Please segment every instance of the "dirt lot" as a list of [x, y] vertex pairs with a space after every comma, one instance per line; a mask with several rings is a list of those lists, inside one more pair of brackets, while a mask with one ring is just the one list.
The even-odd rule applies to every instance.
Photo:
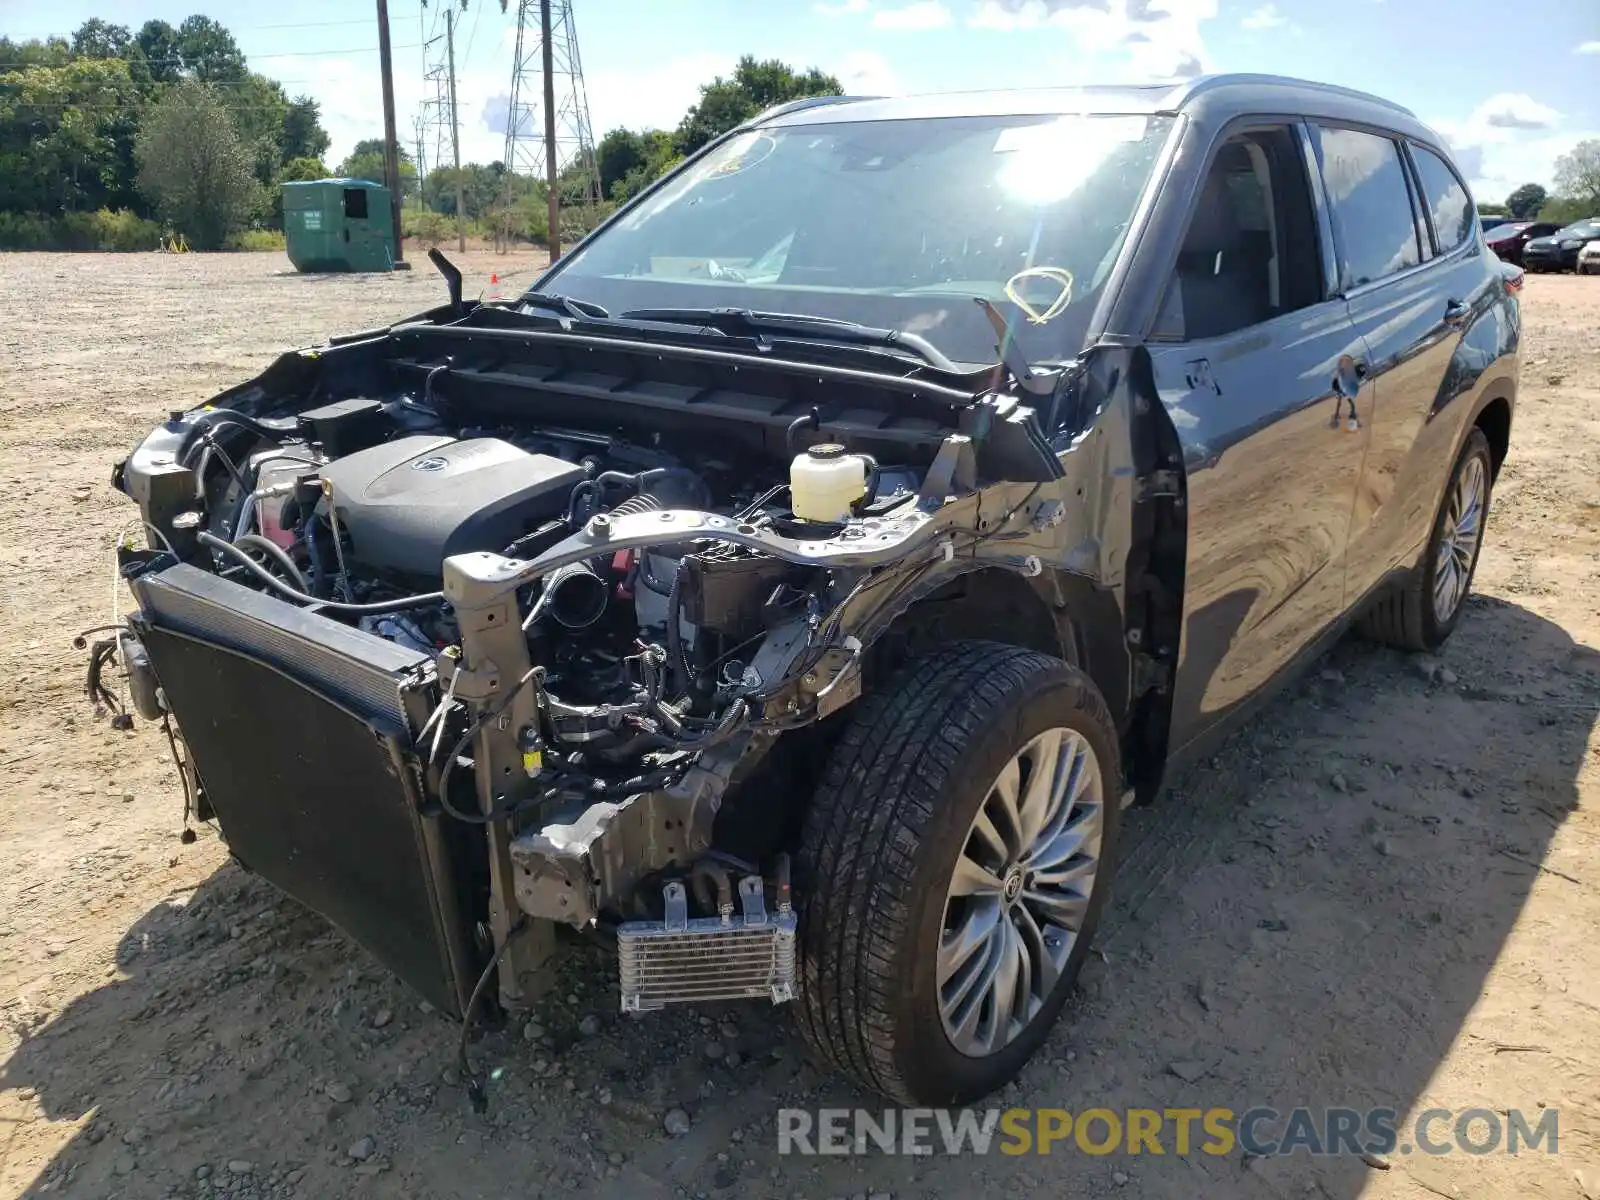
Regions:
[[[253, 373], [282, 349], [419, 310], [443, 295], [432, 272], [365, 278], [298, 278], [279, 256], [0, 256], [0, 677], [8, 680], [0, 729], [0, 1195], [275, 1197], [654, 1196], [1143, 1197], [1600, 1197], [1600, 478], [1600, 279], [1530, 278], [1524, 391], [1471, 608], [1444, 656], [1425, 663], [1347, 640], [1308, 681], [1153, 808], [1137, 811], [1109, 925], [1066, 1020], [1004, 1105], [1360, 1107], [1559, 1110], [1559, 1154], [1244, 1159], [1241, 1154], [1090, 1157], [1060, 1145], [1049, 1158], [779, 1158], [773, 1126], [777, 1108], [877, 1104], [809, 1067], [783, 1013], [754, 1007], [619, 1020], [607, 964], [577, 952], [532, 1021], [486, 1037], [475, 1052], [501, 1069], [486, 1118], [471, 1113], [453, 1066], [456, 1031], [327, 925], [232, 866], [214, 835], [182, 846], [178, 787], [155, 729], [116, 734], [86, 711], [72, 633], [111, 617], [110, 547], [133, 509], [107, 486], [111, 463], [156, 419]], [[668, 1138], [662, 1116], [675, 1107], [689, 1114], [689, 1133]], [[471, 255], [473, 284], [508, 261]]]

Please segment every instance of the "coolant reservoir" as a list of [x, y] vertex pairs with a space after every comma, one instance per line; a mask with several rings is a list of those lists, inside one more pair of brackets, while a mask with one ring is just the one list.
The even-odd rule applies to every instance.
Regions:
[[841, 523], [849, 518], [851, 505], [866, 493], [867, 462], [861, 457], [847, 453], [845, 447], [835, 444], [818, 444], [792, 460], [790, 481], [793, 513], [803, 520]]

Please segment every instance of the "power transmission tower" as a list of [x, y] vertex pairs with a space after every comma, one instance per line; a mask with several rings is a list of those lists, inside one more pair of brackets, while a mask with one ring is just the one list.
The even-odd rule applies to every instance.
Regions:
[[[445, 31], [439, 34], [435, 23], [433, 34], [425, 40], [425, 83], [427, 88], [419, 124], [423, 131], [418, 140], [427, 147], [428, 160], [425, 165], [422, 160], [423, 151], [419, 150], [419, 178], [448, 165], [454, 165], [456, 174], [458, 250], [465, 250], [464, 184], [460, 171], [459, 133], [460, 127], [455, 84], [454, 45], [455, 16], [453, 2], [443, 5]], [[462, 0], [461, 8], [466, 9], [466, 0]]]
[[591, 206], [600, 202], [598, 169], [578, 43], [573, 18], [573, 0], [518, 0], [517, 26], [504, 159], [508, 173], [545, 178], [548, 191], [549, 248], [553, 262], [560, 254], [560, 175], [571, 167], [582, 168], [584, 205]]

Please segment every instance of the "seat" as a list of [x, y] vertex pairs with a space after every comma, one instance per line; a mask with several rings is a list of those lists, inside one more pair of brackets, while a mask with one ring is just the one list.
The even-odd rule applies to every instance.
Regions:
[[1271, 313], [1268, 279], [1270, 247], [1241, 227], [1228, 177], [1237, 173], [1253, 179], [1253, 172], [1243, 145], [1225, 146], [1208, 175], [1179, 259], [1177, 275], [1181, 291], [1185, 334], [1190, 339], [1218, 336], [1265, 320]]

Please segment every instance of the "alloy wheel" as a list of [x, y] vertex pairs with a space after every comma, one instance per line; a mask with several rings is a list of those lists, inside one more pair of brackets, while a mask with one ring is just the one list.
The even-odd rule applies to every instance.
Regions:
[[1481, 456], [1474, 455], [1465, 459], [1454, 483], [1446, 511], [1434, 570], [1433, 601], [1435, 618], [1442, 623], [1450, 620], [1464, 599], [1481, 542], [1481, 535], [1487, 507], [1487, 471]]
[[1106, 801], [1099, 763], [1086, 737], [1065, 727], [1041, 732], [1013, 756], [994, 781], [974, 819], [948, 887], [937, 959], [938, 1000], [944, 1031], [955, 1049], [974, 1058], [993, 1055], [1022, 1033], [1053, 992], [1083, 926], [1100, 865]]

